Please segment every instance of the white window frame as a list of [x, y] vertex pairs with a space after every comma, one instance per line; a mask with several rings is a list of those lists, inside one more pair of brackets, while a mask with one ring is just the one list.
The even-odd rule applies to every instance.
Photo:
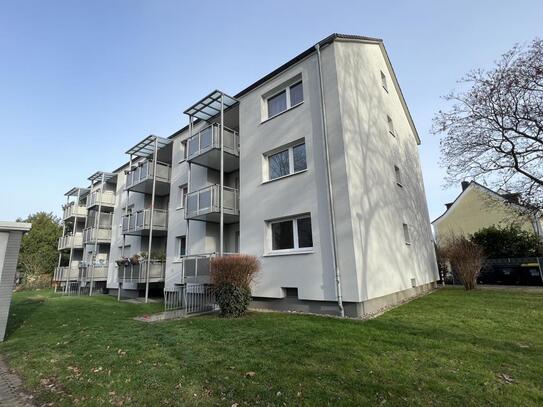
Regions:
[[[312, 217], [310, 213], [299, 215], [267, 221], [267, 234], [269, 242], [268, 243], [268, 254], [271, 255], [285, 254], [308, 253], [312, 253], [314, 250], [314, 241], [313, 224]], [[289, 221], [293, 223], [293, 241], [294, 247], [287, 249], [283, 249], [273, 250], [273, 244], [272, 225], [279, 223], [286, 222]], [[311, 222], [311, 236], [313, 245], [310, 247], [299, 247], [298, 223], [298, 219], [304, 219], [309, 218]]]
[[[300, 77], [300, 80], [281, 88], [272, 94], [265, 97], [265, 101], [266, 115], [265, 121], [274, 118], [295, 107], [300, 105], [304, 102], [305, 98], [305, 93], [303, 85], [303, 81]], [[286, 94], [286, 109], [272, 116], [269, 115], [268, 106], [269, 106], [268, 101], [283, 92], [284, 90]], [[302, 84], [302, 89], [303, 97], [302, 101], [299, 102], [292, 106], [291, 102], [290, 89], [298, 84]]]
[[404, 239], [406, 245], [411, 245], [411, 240], [412, 242], [411, 236], [410, 229], [409, 231], [409, 226], [407, 223], [403, 223], [402, 226]]
[[188, 193], [188, 186], [187, 184], [183, 184], [178, 186], [178, 200], [177, 204], [178, 204], [176, 208], [177, 210], [184, 209], [186, 200], [186, 197]]
[[[185, 235], [178, 235], [180, 236], [176, 236], [176, 258], [180, 259], [187, 256], [187, 236]], [[186, 239], [185, 240], [185, 255], [181, 255], [180, 253], [182, 238]]]
[[387, 78], [384, 72], [382, 71], [380, 71], [381, 80], [381, 84], [385, 91], [388, 93], [388, 85]]
[[[307, 146], [304, 139], [299, 142], [294, 143], [284, 148], [278, 149], [264, 155], [265, 161], [264, 182], [269, 182], [274, 181], [307, 171], [308, 166], [307, 153]], [[289, 173], [275, 178], [270, 178], [270, 166], [269, 161], [271, 156], [284, 152], [284, 151], [288, 151], [289, 167]], [[304, 145], [306, 166], [303, 170], [294, 171], [294, 156], [293, 151], [295, 147], [299, 147], [300, 145]]]

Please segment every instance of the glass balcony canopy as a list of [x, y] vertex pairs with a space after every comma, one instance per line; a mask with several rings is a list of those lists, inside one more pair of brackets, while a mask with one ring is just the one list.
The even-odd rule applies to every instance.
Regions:
[[220, 113], [221, 109], [221, 96], [222, 98], [223, 110], [235, 105], [239, 102], [232, 97], [218, 90], [216, 90], [211, 93], [183, 112], [190, 116], [206, 121]]
[[152, 135], [150, 135], [138, 143], [133, 147], [126, 151], [126, 154], [145, 158], [150, 156], [154, 154], [155, 148], [155, 139], [157, 142], [157, 149], [160, 150], [170, 144], [172, 140]]

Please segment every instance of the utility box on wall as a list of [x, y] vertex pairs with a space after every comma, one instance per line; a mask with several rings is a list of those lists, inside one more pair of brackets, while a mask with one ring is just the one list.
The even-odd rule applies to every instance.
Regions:
[[0, 341], [4, 340], [5, 333], [13, 291], [18, 257], [22, 237], [25, 232], [29, 231], [31, 227], [31, 223], [9, 222], [0, 221]]

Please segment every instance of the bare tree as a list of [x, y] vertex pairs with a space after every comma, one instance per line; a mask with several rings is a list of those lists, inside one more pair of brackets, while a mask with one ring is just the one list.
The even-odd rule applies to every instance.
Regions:
[[462, 235], [449, 235], [439, 248], [440, 259], [447, 260], [454, 274], [463, 285], [466, 290], [470, 290], [476, 288], [477, 278], [482, 268], [485, 257], [482, 247]]
[[447, 181], [452, 184], [465, 179], [475, 179], [497, 190], [521, 192], [526, 203], [541, 208], [543, 201], [543, 40], [536, 39], [527, 46], [516, 45], [501, 57], [490, 70], [477, 69], [467, 74], [460, 82], [466, 88], [462, 91], [449, 93], [444, 99], [453, 104], [448, 111], [439, 111], [434, 118], [432, 130], [433, 134], [445, 134], [440, 143], [443, 163], [447, 171]]

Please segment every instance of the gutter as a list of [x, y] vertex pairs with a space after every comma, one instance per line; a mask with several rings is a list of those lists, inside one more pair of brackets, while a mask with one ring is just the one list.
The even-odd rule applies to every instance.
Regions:
[[333, 199], [333, 189], [331, 175], [330, 157], [327, 139], [328, 137], [327, 131], [326, 108], [324, 94], [324, 88], [322, 76], [322, 65], [320, 49], [320, 43], [316, 43], [315, 47], [317, 55], [319, 80], [320, 89], [321, 115], [322, 132], [325, 155], [327, 182], [328, 180], [328, 197], [330, 213], [329, 212], [331, 227], [332, 253], [333, 258], [336, 287], [337, 302], [341, 317], [345, 316], [342, 296], [340, 272], [337, 257], [337, 240], [335, 222], [335, 215]]

